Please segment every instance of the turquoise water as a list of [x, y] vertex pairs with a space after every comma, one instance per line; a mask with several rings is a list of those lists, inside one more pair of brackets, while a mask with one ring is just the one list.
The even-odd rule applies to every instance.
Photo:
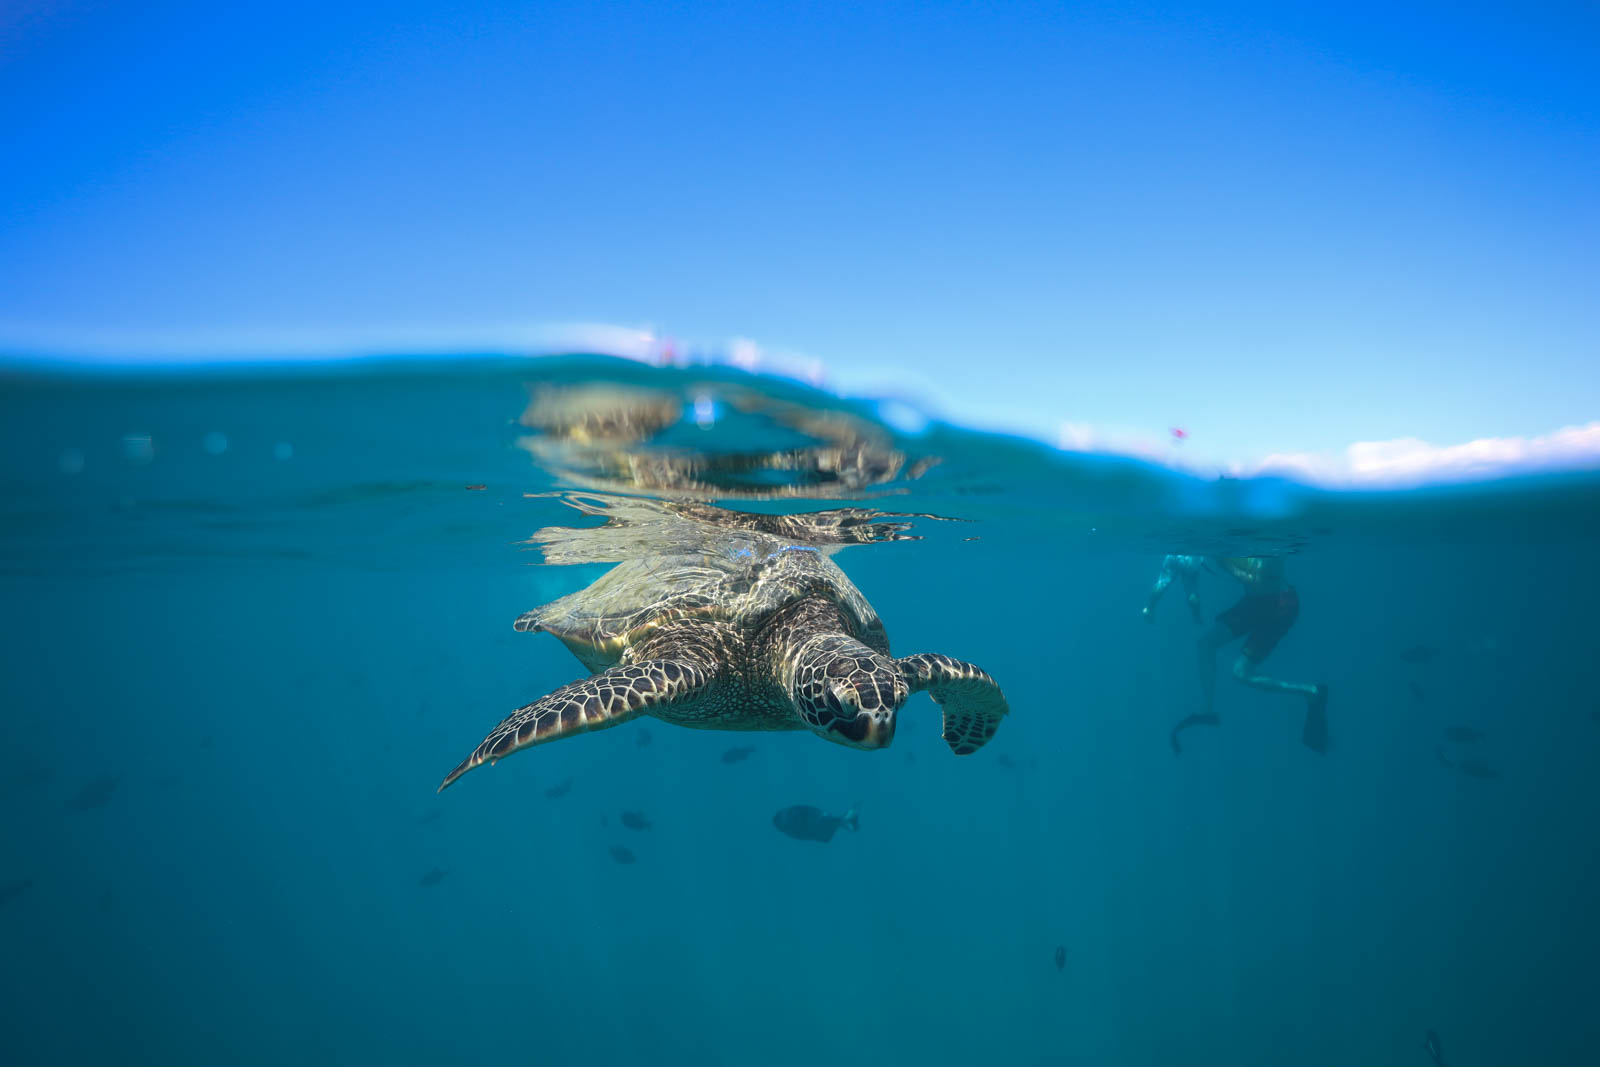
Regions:
[[[708, 370], [667, 370], [576, 360], [199, 374], [11, 374], [0, 388], [4, 614], [0, 1012], [7, 1063], [1419, 1064], [1432, 1028], [1450, 1065], [1595, 1063], [1600, 712], [1599, 480], [1588, 474], [1386, 494], [1328, 494], [1273, 481], [1205, 481], [1140, 464], [895, 418], [791, 384]], [[525, 750], [436, 794], [440, 779], [509, 711], [587, 673], [553, 636], [512, 632], [517, 615], [584, 586], [661, 534], [643, 517], [710, 503], [713, 532], [734, 512], [776, 517], [854, 507], [849, 543], [833, 556], [883, 618], [895, 655], [938, 651], [984, 666], [1004, 688], [1012, 712], [987, 748], [958, 758], [943, 745], [936, 706], [913, 695], [887, 750], [851, 751], [810, 734], [693, 732], [646, 719]], [[1219, 729], [1191, 729], [1176, 757], [1168, 731], [1199, 704], [1192, 623], [1176, 590], [1140, 620], [1163, 553], [1284, 554], [1302, 614], [1264, 666], [1274, 676], [1330, 685], [1328, 754], [1301, 745], [1301, 701], [1238, 686], [1219, 661]], [[572, 428], [620, 385], [669, 412], [640, 431]], [[774, 814], [800, 804], [860, 819], [823, 844], [778, 833]], [[1207, 573], [1199, 591], [1207, 617], [1234, 602], [1237, 586]]]

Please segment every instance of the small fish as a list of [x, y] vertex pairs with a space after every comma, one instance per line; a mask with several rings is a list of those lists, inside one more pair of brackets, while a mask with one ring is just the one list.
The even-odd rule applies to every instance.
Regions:
[[619, 845], [611, 846], [610, 854], [616, 863], [624, 865], [633, 864], [636, 859], [635, 855], [626, 847]]
[[1008, 754], [1002, 753], [997, 756], [997, 763], [1002, 767], [1008, 769], [1015, 769], [1017, 765], [1016, 761]]
[[1446, 1067], [1442, 1058], [1442, 1052], [1440, 1040], [1437, 1034], [1433, 1029], [1427, 1030], [1423, 1047], [1437, 1067]]
[[476, 491], [482, 491], [486, 489], [486, 484], [480, 484], [470, 484], [465, 487], [467, 490]]
[[1499, 780], [1503, 775], [1497, 770], [1479, 761], [1471, 760], [1459, 762], [1458, 767], [1462, 772], [1472, 777], [1485, 780]]
[[1424, 644], [1418, 644], [1399, 652], [1399, 658], [1408, 663], [1421, 663], [1429, 661], [1439, 654], [1439, 648]]
[[1064, 946], [1057, 946], [1054, 952], [1054, 961], [1058, 972], [1063, 970], [1066, 962], [1066, 950]]
[[1447, 756], [1445, 749], [1442, 745], [1435, 745], [1434, 752], [1438, 761], [1443, 767], [1452, 768], [1456, 766]]
[[1419, 702], [1426, 699], [1426, 695], [1424, 689], [1415, 680], [1409, 681], [1409, 688], [1411, 695], [1414, 700]]
[[448, 872], [437, 867], [431, 868], [420, 877], [418, 885], [422, 887], [432, 887], [438, 885], [445, 877]]
[[643, 813], [634, 811], [623, 811], [620, 816], [620, 821], [625, 827], [638, 831], [650, 830], [652, 824]]
[[34, 886], [33, 878], [21, 878], [0, 884], [0, 905], [4, 905], [21, 896]]
[[648, 730], [641, 727], [636, 734], [636, 747], [642, 748], [650, 745], [653, 739], [653, 735]]
[[792, 838], [825, 843], [829, 841], [842, 826], [854, 831], [859, 829], [858, 814], [852, 809], [842, 816], [829, 815], [814, 807], [806, 805], [796, 805], [781, 810], [774, 815], [772, 822], [779, 831]]
[[549, 799], [555, 799], [564, 796], [571, 791], [573, 784], [573, 780], [569, 778], [549, 787], [544, 790], [544, 796]]
[[735, 746], [724, 751], [721, 756], [721, 763], [730, 764], [744, 761], [757, 750], [752, 746]]
[[970, 536], [962, 538], [964, 542], [975, 542], [981, 540], [981, 536]]
[[1447, 740], [1458, 743], [1475, 743], [1485, 740], [1486, 736], [1483, 732], [1473, 728], [1464, 726], [1453, 726], [1445, 728], [1444, 735]]
[[121, 781], [115, 776], [103, 775], [85, 784], [66, 804], [66, 810], [73, 812], [84, 812], [106, 806]]
[[426, 825], [436, 821], [442, 817], [442, 809], [434, 809], [421, 816], [417, 821], [417, 825]]

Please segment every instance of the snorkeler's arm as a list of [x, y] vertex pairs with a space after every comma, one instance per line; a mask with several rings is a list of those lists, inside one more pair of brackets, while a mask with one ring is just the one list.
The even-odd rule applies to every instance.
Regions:
[[1253, 587], [1258, 583], [1259, 574], [1250, 557], [1217, 557], [1215, 561], [1224, 574], [1237, 580], [1248, 587]]
[[1192, 614], [1194, 614], [1198, 621], [1200, 611], [1199, 584], [1199, 569], [1187, 570], [1183, 573], [1182, 578], [1186, 599]]
[[1148, 620], [1152, 617], [1153, 610], [1172, 581], [1174, 576], [1174, 570], [1169, 561], [1164, 561], [1162, 568], [1148, 596], [1147, 603], [1142, 612], [1143, 616]]

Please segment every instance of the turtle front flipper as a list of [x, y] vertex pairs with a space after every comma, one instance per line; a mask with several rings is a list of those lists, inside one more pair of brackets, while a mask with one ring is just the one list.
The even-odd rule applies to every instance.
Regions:
[[977, 751], [993, 737], [1002, 718], [1009, 713], [1009, 707], [1001, 689], [991, 676], [975, 665], [937, 654], [917, 654], [894, 661], [913, 692], [925, 689], [943, 712], [942, 736], [956, 755], [964, 755]]
[[569, 684], [538, 700], [519, 709], [502, 721], [462, 763], [447, 775], [439, 787], [440, 793], [465, 773], [486, 762], [492, 763], [520, 749], [578, 733], [617, 725], [655, 707], [694, 699], [710, 680], [710, 673], [698, 665], [678, 660], [651, 660], [612, 668], [590, 678]]

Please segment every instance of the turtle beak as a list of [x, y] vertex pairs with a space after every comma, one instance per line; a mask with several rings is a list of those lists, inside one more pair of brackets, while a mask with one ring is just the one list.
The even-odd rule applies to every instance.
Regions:
[[875, 712], [859, 711], [854, 718], [837, 720], [828, 727], [829, 739], [851, 747], [863, 749], [876, 749], [886, 747], [893, 741], [896, 725], [896, 717], [892, 710], [880, 710]]

